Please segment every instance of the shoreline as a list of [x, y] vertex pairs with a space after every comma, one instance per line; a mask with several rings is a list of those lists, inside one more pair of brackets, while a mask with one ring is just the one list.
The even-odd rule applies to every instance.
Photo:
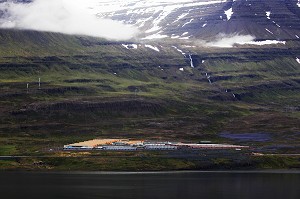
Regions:
[[33, 156], [3, 156], [0, 159], [0, 170], [7, 171], [24, 171], [67, 172], [71, 171], [76, 172], [134, 172], [189, 172], [193, 171], [199, 172], [203, 171], [207, 172], [214, 171], [256, 171], [287, 170], [293, 171], [300, 169], [300, 161], [299, 156], [288, 156], [262, 155], [253, 156], [247, 152], [235, 151], [192, 151], [188, 153], [168, 152], [151, 152], [129, 153], [111, 152], [92, 154], [73, 153], [53, 154], [51, 157], [50, 154]]
[[202, 174], [200, 173], [207, 174], [261, 174], [300, 174], [300, 169], [264, 169], [242, 170], [177, 170], [171, 171], [173, 170], [165, 171], [70, 171], [48, 170], [25, 170], [19, 169], [21, 170], [0, 170], [0, 173], [23, 173], [44, 174], [58, 174], [79, 175], [149, 175], [158, 174], [156, 175], [165, 174]]

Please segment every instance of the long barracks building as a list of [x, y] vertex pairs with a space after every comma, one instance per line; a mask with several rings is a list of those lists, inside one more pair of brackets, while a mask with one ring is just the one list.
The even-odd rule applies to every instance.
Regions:
[[248, 146], [233, 145], [225, 144], [200, 144], [190, 143], [172, 142], [150, 141], [139, 140], [119, 139], [95, 139], [92, 140], [71, 144], [64, 146], [64, 150], [100, 150], [123, 151], [147, 150], [167, 150], [190, 149], [232, 149], [237, 150], [248, 149]]

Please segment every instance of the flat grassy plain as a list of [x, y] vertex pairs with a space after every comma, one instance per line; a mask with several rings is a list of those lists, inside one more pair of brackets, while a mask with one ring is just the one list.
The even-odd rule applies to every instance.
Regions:
[[[300, 55], [299, 41], [289, 41], [286, 46], [274, 46], [259, 48], [253, 46], [224, 49], [193, 47], [186, 47], [184, 43], [177, 42], [176, 46], [192, 56], [195, 68], [191, 68], [189, 58], [182, 55], [168, 43], [155, 42], [150, 44], [159, 47], [160, 53], [145, 47], [143, 42], [132, 41], [127, 43], [139, 43], [138, 49], [127, 49], [122, 46], [122, 42], [112, 42], [93, 38], [27, 31], [0, 30], [0, 155], [8, 155], [59, 156], [59, 149], [65, 144], [96, 138], [129, 138], [200, 142], [204, 140], [249, 145], [256, 151], [268, 153], [300, 153], [300, 116], [299, 112], [300, 90], [300, 65], [295, 58]], [[203, 163], [182, 159], [164, 159], [159, 161], [152, 157], [146, 160], [137, 158], [116, 160], [101, 167], [96, 159], [94, 163], [90, 156], [81, 160], [65, 160], [59, 157], [53, 167], [49, 159], [40, 160], [51, 168], [62, 169], [74, 164], [70, 169], [89, 169], [109, 170], [109, 165], [116, 165], [117, 171], [123, 168], [139, 170], [157, 162], [155, 169], [191, 169], [204, 168]], [[223, 131], [232, 134], [254, 133], [267, 134], [269, 139], [262, 142], [254, 138], [248, 139], [233, 139], [220, 136]], [[1, 167], [10, 168], [24, 167], [26, 161], [31, 166], [36, 160], [18, 160], [1, 160]], [[262, 161], [264, 166], [256, 167], [269, 167], [261, 158], [249, 156], [249, 161]], [[281, 161], [294, 162], [283, 165], [295, 165], [298, 160], [295, 156], [291, 161], [285, 158]], [[219, 159], [211, 162], [223, 165], [229, 160]], [[267, 157], [274, 162], [280, 161], [271, 157]], [[211, 159], [223, 157], [219, 154]], [[272, 163], [270, 167], [281, 167]], [[41, 77], [40, 88], [38, 81]], [[145, 165], [135, 167], [131, 165]]]

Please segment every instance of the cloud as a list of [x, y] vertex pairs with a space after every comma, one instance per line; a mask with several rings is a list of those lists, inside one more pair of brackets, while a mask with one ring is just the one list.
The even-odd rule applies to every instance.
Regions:
[[16, 3], [11, 1], [0, 3], [0, 18], [2, 10], [2, 17], [0, 20], [0, 28], [5, 28], [24, 29], [42, 31], [57, 32], [66, 34], [85, 35], [116, 40], [127, 40], [133, 38], [138, 33], [138, 29], [130, 25], [108, 19], [97, 18], [95, 14], [91, 12], [86, 3], [86, 0], [34, 0], [30, 3]]
[[245, 44], [254, 41], [255, 37], [250, 35], [228, 34], [220, 33], [216, 38], [215, 40], [209, 42], [207, 41], [199, 41], [198, 44], [202, 46], [208, 47], [225, 48], [231, 48], [235, 46], [233, 45], [240, 44]]

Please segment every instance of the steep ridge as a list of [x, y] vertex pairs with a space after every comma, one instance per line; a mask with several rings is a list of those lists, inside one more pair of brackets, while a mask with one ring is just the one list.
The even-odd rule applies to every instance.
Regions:
[[295, 35], [299, 34], [300, 26], [299, 8], [296, 0], [274, 0], [270, 1], [266, 0], [231, 0], [227, 1], [181, 1], [174, 3], [169, 2], [158, 4], [151, 2], [138, 3], [134, 1], [130, 2], [133, 4], [125, 4], [118, 9], [111, 12], [97, 13], [102, 17], [108, 17], [138, 26], [145, 31], [146, 38], [164, 38], [199, 39], [209, 39], [221, 33], [230, 34], [236, 33], [241, 34], [249, 34], [255, 36], [257, 40], [273, 39], [277, 40], [300, 39]]

